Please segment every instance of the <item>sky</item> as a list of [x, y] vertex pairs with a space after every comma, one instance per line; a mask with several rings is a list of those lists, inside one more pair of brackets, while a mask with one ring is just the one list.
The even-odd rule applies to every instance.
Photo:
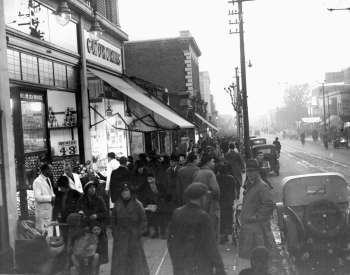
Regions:
[[[350, 0], [256, 0], [244, 2], [243, 9], [246, 63], [251, 60], [252, 68], [246, 67], [249, 117], [256, 118], [277, 106], [283, 105], [283, 91], [288, 85], [308, 83], [313, 86], [323, 81], [325, 72], [339, 71], [350, 66], [350, 11], [329, 12], [327, 8], [337, 8], [350, 7]], [[237, 10], [237, 3], [233, 6], [226, 0], [119, 0], [120, 23], [122, 28], [129, 36], [129, 40], [138, 40], [159, 38], [178, 37], [180, 30], [189, 30], [196, 41], [202, 53], [199, 62], [200, 71], [208, 71], [211, 79], [211, 90], [215, 100], [218, 111], [222, 114], [229, 114], [233, 112], [228, 95], [224, 92], [224, 88], [230, 85], [234, 80], [234, 68], [240, 65], [239, 34], [229, 34], [230, 30], [235, 31], [236, 25], [228, 25], [229, 20], [235, 21], [236, 17], [228, 15], [230, 9]]]

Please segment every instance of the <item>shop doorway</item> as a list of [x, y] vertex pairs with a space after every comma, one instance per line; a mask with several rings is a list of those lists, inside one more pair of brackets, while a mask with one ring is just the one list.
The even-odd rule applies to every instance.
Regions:
[[16, 172], [17, 194], [17, 201], [19, 201], [19, 219], [27, 219], [34, 214], [34, 200], [32, 192], [32, 185], [34, 180], [38, 173], [40, 162], [49, 158], [47, 125], [46, 95], [45, 90], [41, 91], [39, 90], [11, 88], [11, 104], [13, 119], [13, 125], [15, 141], [15, 154]]

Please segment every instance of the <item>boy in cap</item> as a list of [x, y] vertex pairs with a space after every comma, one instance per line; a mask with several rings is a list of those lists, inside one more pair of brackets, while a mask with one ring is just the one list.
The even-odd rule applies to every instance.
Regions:
[[196, 182], [189, 185], [185, 190], [185, 194], [188, 199], [187, 204], [175, 210], [171, 221], [169, 227], [168, 248], [170, 257], [173, 265], [174, 275], [191, 274], [211, 275], [213, 274], [222, 275], [226, 274], [222, 260], [219, 253], [212, 224], [209, 216], [204, 209], [207, 202], [208, 187], [202, 183]]

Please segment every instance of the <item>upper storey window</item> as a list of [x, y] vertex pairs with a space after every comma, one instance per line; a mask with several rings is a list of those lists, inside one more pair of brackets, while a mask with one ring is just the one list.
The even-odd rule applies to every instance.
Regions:
[[78, 52], [77, 37], [77, 28], [75, 23], [71, 21], [65, 26], [59, 25], [52, 10], [38, 2], [33, 0], [4, 0], [5, 6], [5, 21], [7, 26], [25, 33], [42, 40], [47, 41], [74, 52]]

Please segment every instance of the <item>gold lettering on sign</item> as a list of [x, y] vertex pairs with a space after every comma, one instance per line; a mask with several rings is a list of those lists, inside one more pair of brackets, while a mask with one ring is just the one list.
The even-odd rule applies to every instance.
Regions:
[[121, 64], [121, 55], [117, 52], [107, 47], [102, 44], [97, 42], [90, 39], [87, 39], [87, 49], [88, 53], [94, 55], [98, 57], [114, 64], [119, 65]]

